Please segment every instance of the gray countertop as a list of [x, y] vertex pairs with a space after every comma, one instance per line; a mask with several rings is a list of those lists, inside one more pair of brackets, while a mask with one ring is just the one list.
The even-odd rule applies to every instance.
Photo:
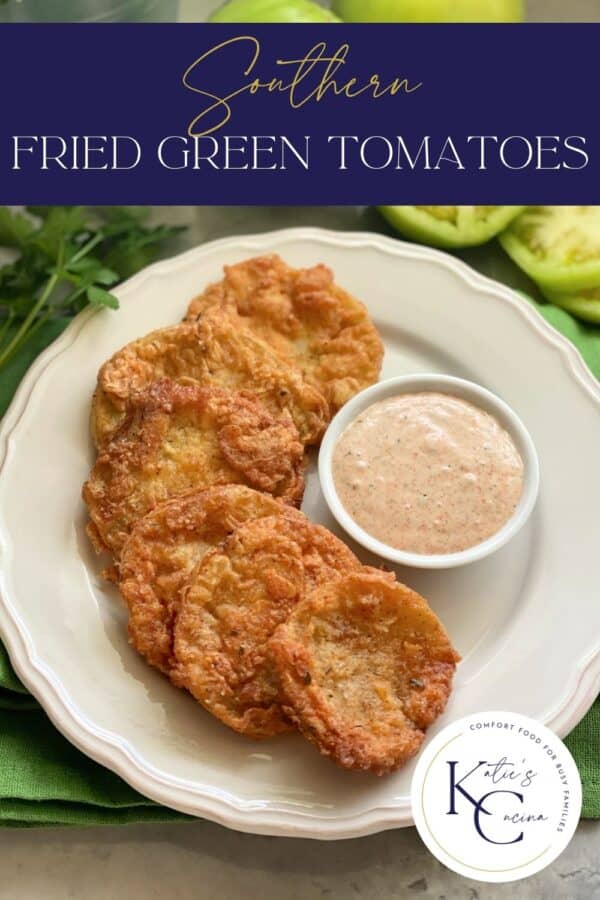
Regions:
[[[0, 900], [67, 900], [152, 900], [156, 898], [175, 900], [219, 900], [281, 898], [349, 900], [362, 897], [374, 900], [434, 898], [438, 900], [493, 900], [497, 898], [544, 900], [589, 900], [600, 895], [600, 823], [582, 822], [570, 846], [552, 866], [536, 876], [516, 884], [494, 886], [472, 882], [448, 871], [429, 854], [413, 828], [388, 832], [361, 839], [325, 843], [303, 840], [258, 837], [231, 832], [204, 821], [186, 824], [158, 825], [133, 825], [121, 827], [7, 830], [0, 833]], [[367, 229], [381, 226], [376, 211], [353, 208], [241, 208], [164, 208], [156, 212], [157, 218], [190, 226], [181, 244], [192, 245], [212, 238], [289, 226], [314, 225], [342, 229]]]
[[598, 864], [599, 826], [583, 822], [570, 846], [554, 865], [524, 882], [494, 886], [471, 881], [449, 872], [429, 854], [413, 828], [347, 841], [325, 843], [292, 839], [257, 837], [235, 833], [205, 822], [164, 826], [126, 826], [119, 828], [63, 829], [2, 832], [0, 839], [0, 896], [9, 900], [187, 900], [349, 900], [418, 900], [494, 900], [499, 897], [514, 900], [589, 900], [600, 895], [600, 872]]

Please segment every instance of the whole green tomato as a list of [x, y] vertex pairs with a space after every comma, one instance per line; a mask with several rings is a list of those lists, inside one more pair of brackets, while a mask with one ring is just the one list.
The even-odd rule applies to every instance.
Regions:
[[420, 22], [425, 23], [448, 22], [512, 22], [521, 21], [524, 15], [523, 0], [333, 0], [332, 9], [346, 22]]
[[209, 16], [209, 21], [213, 23], [327, 23], [340, 22], [339, 18], [330, 11], [309, 0], [230, 0]]

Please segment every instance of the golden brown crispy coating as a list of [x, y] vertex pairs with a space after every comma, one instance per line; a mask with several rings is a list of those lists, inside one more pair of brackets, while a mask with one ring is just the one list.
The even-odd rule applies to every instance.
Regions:
[[195, 488], [205, 488], [221, 484], [244, 483], [277, 496], [288, 502], [300, 504], [303, 492], [303, 448], [296, 427], [286, 413], [274, 418], [252, 394], [178, 383], [163, 379], [132, 398], [127, 418], [115, 437], [100, 453], [82, 492], [93, 524], [89, 534], [97, 547], [110, 550], [117, 557], [134, 524], [156, 506], [173, 496]]
[[96, 445], [101, 448], [114, 433], [124, 418], [128, 401], [132, 394], [147, 387], [152, 382], [166, 377], [176, 381], [197, 382], [204, 386], [218, 386], [232, 390], [245, 389], [254, 392], [273, 415], [289, 410], [305, 445], [319, 440], [329, 419], [329, 410], [323, 394], [305, 379], [297, 368], [285, 361], [246, 327], [234, 310], [213, 309], [199, 320], [157, 330], [125, 346], [101, 367], [92, 406], [91, 429]]
[[309, 590], [360, 565], [350, 550], [325, 528], [311, 523], [300, 513], [290, 509], [285, 515], [263, 518], [243, 524], [220, 546], [208, 552], [197, 566], [183, 591], [175, 625], [173, 681], [177, 684], [186, 687], [203, 706], [231, 728], [254, 738], [268, 737], [291, 728], [278, 703], [278, 686], [266, 654], [267, 641], [277, 627]]
[[119, 588], [129, 610], [129, 635], [131, 644], [152, 665], [166, 673], [171, 669], [174, 618], [179, 604], [179, 592], [190, 572], [208, 550], [227, 538], [235, 529], [248, 520], [283, 513], [286, 508], [279, 500], [242, 485], [228, 485], [188, 492], [161, 504], [136, 523], [123, 548], [119, 566], [120, 578]]
[[323, 753], [345, 768], [367, 770], [379, 775], [394, 771], [416, 753], [424, 739], [425, 730], [445, 708], [458, 658], [444, 629], [424, 599], [384, 573], [365, 569], [320, 587], [294, 609], [289, 619], [277, 629], [269, 644], [270, 658], [279, 677], [283, 709], [306, 737]]
[[332, 414], [357, 392], [377, 380], [383, 356], [383, 345], [376, 329], [362, 304], [335, 284], [331, 270], [323, 265], [297, 270], [289, 267], [275, 254], [250, 259], [224, 268], [225, 276], [223, 280], [210, 286], [190, 304], [185, 319], [193, 320], [215, 306], [236, 310], [257, 334], [281, 354], [294, 360], [304, 372], [326, 395]]

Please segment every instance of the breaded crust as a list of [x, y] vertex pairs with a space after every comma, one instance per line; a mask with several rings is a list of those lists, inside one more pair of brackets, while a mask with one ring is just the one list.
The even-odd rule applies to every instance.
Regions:
[[380, 337], [363, 304], [335, 284], [331, 270], [323, 264], [304, 269], [294, 269], [285, 264], [278, 255], [270, 255], [253, 258], [225, 268], [223, 280], [210, 286], [190, 303], [185, 319], [193, 321], [209, 309], [216, 307], [235, 309], [256, 334], [280, 353], [295, 361], [303, 371], [324, 393], [329, 403], [332, 414], [356, 393], [377, 380], [383, 357], [383, 347]]
[[267, 517], [244, 524], [221, 545], [206, 554], [196, 568], [182, 594], [175, 626], [173, 682], [186, 687], [203, 706], [231, 728], [254, 738], [266, 738], [291, 728], [278, 703], [278, 686], [266, 654], [267, 642], [274, 631], [309, 590], [360, 565], [350, 550], [325, 528], [313, 524], [300, 513], [290, 509], [284, 516]]
[[125, 417], [127, 405], [132, 394], [148, 387], [150, 383], [165, 377], [180, 382], [196, 382], [202, 385], [254, 392], [273, 416], [287, 410], [298, 428], [303, 444], [318, 442], [330, 417], [327, 403], [322, 393], [304, 378], [296, 367], [283, 361], [276, 353], [247, 328], [236, 313], [215, 308], [196, 321], [157, 330], [125, 346], [101, 367], [92, 405], [91, 424], [92, 435], [97, 446], [101, 448], [113, 436]]
[[163, 379], [132, 398], [126, 420], [114, 438], [100, 453], [83, 490], [92, 523], [89, 535], [99, 549], [109, 549], [117, 558], [134, 524], [160, 503], [193, 488], [205, 488], [221, 484], [242, 483], [264, 491], [291, 503], [300, 504], [303, 492], [303, 447], [296, 428], [288, 415], [272, 416], [252, 394], [178, 383]]
[[152, 665], [166, 673], [171, 669], [174, 618], [179, 604], [179, 592], [190, 572], [207, 551], [225, 539], [237, 528], [246, 521], [283, 512], [286, 508], [279, 500], [242, 485], [228, 485], [188, 492], [161, 504], [136, 523], [123, 548], [119, 568], [120, 579], [119, 588], [129, 610], [129, 638], [133, 646]]
[[445, 708], [458, 658], [443, 627], [422, 596], [375, 570], [363, 570], [318, 588], [294, 609], [287, 621], [278, 628], [269, 643], [270, 658], [278, 675], [284, 712], [320, 751], [343, 767], [385, 774], [402, 766], [421, 747], [426, 730]]

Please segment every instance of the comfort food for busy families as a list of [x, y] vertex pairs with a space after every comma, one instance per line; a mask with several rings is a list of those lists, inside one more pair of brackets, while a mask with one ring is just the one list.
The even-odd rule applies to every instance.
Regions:
[[290, 510], [283, 516], [270, 516], [245, 523], [218, 547], [208, 552], [195, 569], [182, 593], [175, 627], [173, 680], [188, 689], [211, 713], [234, 729], [255, 738], [268, 737], [291, 728], [279, 705], [279, 688], [267, 655], [267, 643], [276, 628], [312, 588], [339, 578], [344, 573], [360, 567], [358, 559], [338, 538], [321, 526], [312, 523], [301, 513]]
[[345, 768], [367, 770], [379, 775], [395, 770], [416, 753], [424, 739], [426, 730], [446, 706], [458, 658], [444, 629], [423, 598], [383, 573], [364, 568], [321, 586], [295, 607], [287, 621], [278, 628], [269, 644], [272, 663], [278, 675], [284, 712], [317, 748]]
[[[425, 729], [444, 708], [457, 658], [440, 623], [422, 598], [396, 582], [394, 574], [364, 566], [343, 541], [296, 509], [303, 499], [307, 446], [318, 444], [333, 413], [358, 391], [377, 380], [383, 356], [382, 342], [363, 305], [337, 285], [327, 266], [293, 269], [277, 256], [263, 256], [225, 268], [225, 277], [191, 302], [185, 322], [153, 332], [125, 346], [102, 366], [93, 398], [91, 424], [98, 455], [82, 493], [91, 518], [87, 530], [96, 550], [113, 556], [105, 575], [117, 584], [128, 611], [129, 642], [148, 663], [185, 690], [224, 725], [249, 738], [265, 739], [296, 728], [341, 766], [382, 774], [398, 767], [419, 748]], [[364, 508], [387, 523], [389, 510], [371, 510], [366, 502]]]
[[383, 345], [364, 305], [336, 284], [331, 270], [322, 264], [302, 269], [291, 268], [277, 255], [258, 257], [224, 268], [224, 279], [210, 286], [189, 305], [186, 318], [193, 321], [210, 309], [217, 308], [236, 311], [252, 331], [286, 358], [293, 360], [301, 369], [304, 375], [324, 393], [334, 414], [355, 393], [378, 380], [383, 354]]
[[83, 492], [91, 518], [90, 536], [99, 547], [110, 550], [117, 556], [135, 523], [158, 504], [175, 495], [191, 489], [231, 483], [245, 483], [293, 503], [300, 503], [303, 491], [303, 447], [290, 416], [273, 417], [254, 396], [196, 384], [180, 384], [164, 379], [131, 399], [126, 420], [114, 439], [101, 450]]
[[123, 548], [119, 568], [119, 588], [129, 610], [129, 635], [132, 645], [152, 665], [168, 674], [172, 667], [173, 626], [179, 603], [180, 590], [192, 570], [208, 550], [227, 538], [233, 531], [246, 521], [285, 513], [286, 507], [271, 495], [237, 484], [192, 490], [159, 505], [135, 524]]
[[117, 352], [100, 370], [92, 407], [91, 432], [99, 449], [113, 436], [125, 417], [129, 398], [161, 377], [177, 381], [196, 382], [204, 386], [216, 386], [230, 390], [252, 390], [274, 416], [287, 410], [298, 428], [303, 443], [310, 444], [319, 440], [329, 419], [328, 404], [322, 393], [305, 379], [298, 369], [288, 364], [271, 348], [246, 327], [240, 318], [214, 309], [195, 321], [157, 330], [129, 344]]
[[473, 547], [496, 533], [514, 513], [523, 489], [523, 462], [511, 437], [493, 416], [464, 400], [446, 394], [424, 392], [399, 395], [374, 403], [361, 413], [343, 432], [334, 449], [332, 470], [336, 492], [347, 513], [369, 534], [390, 547], [419, 554], [447, 554]]

